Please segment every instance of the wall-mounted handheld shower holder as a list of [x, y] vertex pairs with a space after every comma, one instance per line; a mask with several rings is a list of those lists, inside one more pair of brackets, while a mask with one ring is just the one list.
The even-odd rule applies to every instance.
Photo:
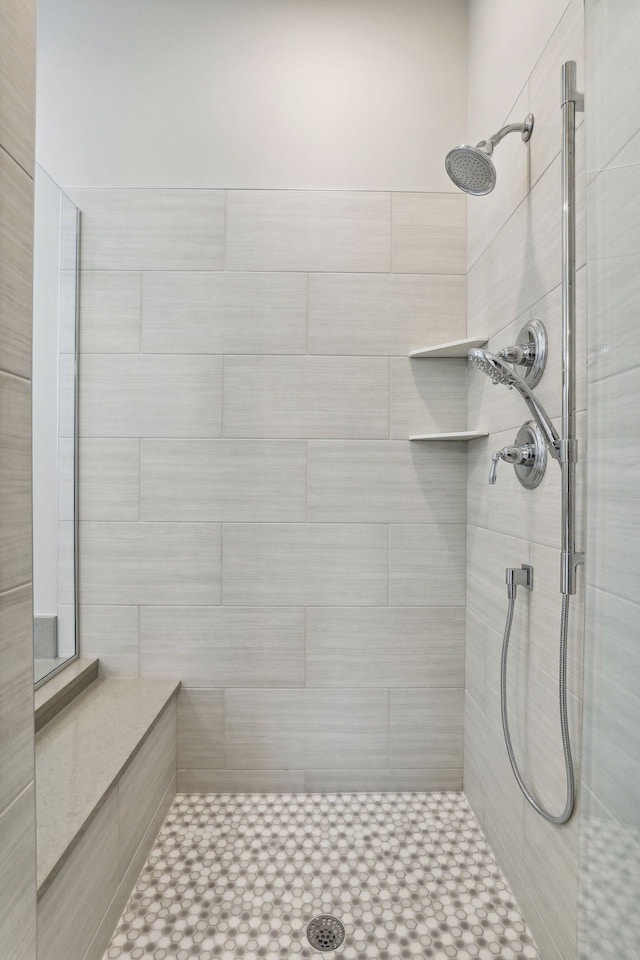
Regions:
[[506, 347], [499, 351], [498, 356], [513, 365], [522, 367], [521, 375], [523, 380], [531, 387], [535, 387], [540, 380], [545, 368], [548, 351], [548, 338], [545, 326], [540, 320], [531, 319], [519, 331], [516, 345]]
[[500, 460], [512, 464], [518, 480], [527, 489], [533, 489], [539, 485], [545, 473], [547, 461], [547, 449], [543, 434], [534, 421], [527, 421], [517, 433], [514, 444], [506, 446], [492, 455], [492, 463], [488, 482], [493, 485], [497, 479], [497, 467]]

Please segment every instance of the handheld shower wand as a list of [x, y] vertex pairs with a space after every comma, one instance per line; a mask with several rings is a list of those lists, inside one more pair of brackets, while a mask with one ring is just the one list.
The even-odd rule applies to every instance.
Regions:
[[471, 362], [475, 367], [490, 377], [494, 384], [504, 384], [510, 389], [515, 389], [522, 396], [544, 437], [552, 457], [559, 461], [561, 444], [559, 435], [549, 416], [528, 385], [509, 363], [497, 356], [485, 350], [475, 348], [470, 350], [468, 355]]

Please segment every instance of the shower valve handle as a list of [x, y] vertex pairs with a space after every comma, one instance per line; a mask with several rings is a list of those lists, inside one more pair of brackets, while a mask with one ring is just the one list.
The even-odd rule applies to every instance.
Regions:
[[506, 446], [492, 455], [492, 460], [489, 478], [489, 483], [492, 485], [496, 483], [497, 477], [497, 467], [500, 460], [502, 460], [513, 465], [530, 465], [535, 459], [535, 449], [533, 444], [529, 443], [513, 445]]
[[534, 364], [536, 357], [536, 347], [535, 343], [524, 343], [517, 345], [509, 346], [504, 348], [499, 352], [498, 356], [503, 359], [512, 364], [521, 365], [529, 367]]

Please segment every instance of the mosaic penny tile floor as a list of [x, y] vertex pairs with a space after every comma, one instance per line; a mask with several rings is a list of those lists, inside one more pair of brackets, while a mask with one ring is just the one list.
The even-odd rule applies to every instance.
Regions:
[[[236, 958], [328, 958], [392, 960], [399, 958], [539, 960], [539, 955], [502, 874], [462, 793], [398, 794], [276, 794], [178, 795], [157, 839], [104, 956], [106, 960], [232, 960]], [[307, 923], [320, 914], [332, 914], [344, 924], [346, 938], [337, 950], [316, 952], [306, 939]]]

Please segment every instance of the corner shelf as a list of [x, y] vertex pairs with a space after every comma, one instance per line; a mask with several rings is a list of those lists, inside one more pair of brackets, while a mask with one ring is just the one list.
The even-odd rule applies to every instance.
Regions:
[[409, 354], [409, 358], [414, 359], [443, 357], [444, 358], [466, 358], [468, 351], [473, 348], [478, 348], [483, 346], [488, 342], [488, 338], [470, 338], [434, 345], [434, 346], [414, 351]]
[[488, 432], [466, 431], [458, 431], [460, 432], [439, 433], [420, 435], [414, 435], [409, 437], [409, 441], [460, 441], [465, 442], [488, 436]]

